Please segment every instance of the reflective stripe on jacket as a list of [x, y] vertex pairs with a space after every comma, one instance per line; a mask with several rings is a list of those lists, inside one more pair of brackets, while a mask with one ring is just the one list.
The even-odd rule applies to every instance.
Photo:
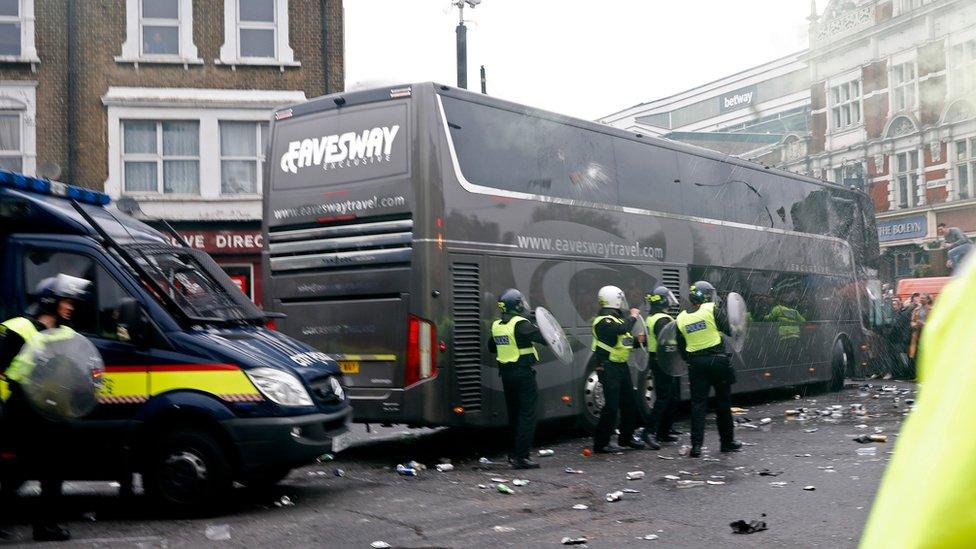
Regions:
[[686, 341], [686, 352], [691, 353], [710, 348], [722, 344], [721, 335], [716, 323], [714, 313], [715, 304], [710, 302], [702, 304], [695, 312], [681, 311], [676, 320], [677, 327]]
[[521, 322], [529, 320], [520, 316], [513, 316], [507, 323], [500, 320], [495, 320], [491, 326], [493, 340], [497, 348], [497, 361], [501, 364], [508, 364], [517, 362], [522, 355], [532, 355], [537, 361], [539, 357], [534, 345], [524, 348], [519, 348], [515, 337], [517, 325]]
[[671, 316], [663, 312], [658, 312], [647, 317], [646, 323], [647, 331], [647, 348], [649, 353], [656, 353], [658, 343], [656, 334], [654, 334], [654, 327], [660, 318], [666, 318], [670, 321], [674, 319]]
[[629, 331], [618, 335], [614, 346], [601, 342], [597, 336], [596, 329], [597, 324], [605, 319], [610, 319], [615, 323], [623, 325], [625, 321], [612, 315], [605, 315], [594, 318], [591, 326], [592, 338], [591, 350], [602, 349], [609, 353], [609, 361], [617, 363], [623, 363], [627, 362], [634, 340], [632, 335]]
[[33, 360], [33, 356], [36, 349], [42, 348], [48, 343], [70, 339], [77, 333], [68, 326], [62, 326], [36, 333], [30, 340], [26, 340], [22, 349], [9, 366], [6, 373], [6, 378], [10, 381], [21, 383], [29, 377], [35, 365]]

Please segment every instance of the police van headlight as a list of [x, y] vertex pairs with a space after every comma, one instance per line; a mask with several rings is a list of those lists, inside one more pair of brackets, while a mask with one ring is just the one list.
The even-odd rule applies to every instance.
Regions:
[[329, 377], [329, 382], [333, 393], [339, 402], [345, 400], [345, 395], [344, 390], [340, 381], [336, 376]]
[[298, 378], [293, 375], [283, 371], [271, 368], [264, 367], [245, 371], [249, 378], [265, 397], [280, 405], [287, 406], [313, 406], [312, 399]]

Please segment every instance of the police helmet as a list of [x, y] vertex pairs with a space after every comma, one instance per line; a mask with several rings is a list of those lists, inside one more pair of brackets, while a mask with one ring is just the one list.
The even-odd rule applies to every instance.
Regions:
[[87, 296], [91, 282], [86, 279], [64, 274], [60, 274], [55, 277], [45, 278], [38, 283], [32, 296], [34, 302], [29, 312], [34, 315], [45, 313], [54, 315], [57, 311], [57, 302], [63, 299], [81, 300]]
[[598, 292], [598, 302], [602, 308], [608, 308], [617, 309], [621, 311], [625, 311], [629, 308], [628, 303], [623, 291], [619, 287], [613, 286], [603, 286]]
[[645, 299], [649, 305], [652, 311], [657, 311], [666, 309], [678, 305], [678, 300], [670, 290], [663, 286], [657, 286], [649, 293], [645, 295]]
[[689, 298], [693, 304], [701, 304], [713, 301], [715, 296], [715, 287], [710, 283], [706, 281], [696, 281], [690, 288]]
[[523, 295], [518, 289], [509, 288], [504, 291], [499, 298], [498, 303], [498, 307], [503, 312], [513, 314], [522, 313], [528, 308]]

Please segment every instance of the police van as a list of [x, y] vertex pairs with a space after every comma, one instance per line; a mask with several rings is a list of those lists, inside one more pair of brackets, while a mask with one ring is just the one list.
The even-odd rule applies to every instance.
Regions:
[[[70, 421], [61, 456], [65, 479], [131, 481], [133, 472], [142, 474], [144, 490], [165, 504], [176, 507], [208, 506], [227, 493], [235, 480], [250, 485], [275, 484], [293, 468], [308, 463], [324, 453], [341, 451], [348, 444], [350, 413], [338, 364], [329, 356], [267, 327], [268, 316], [251, 303], [209, 256], [198, 250], [171, 244], [175, 240], [109, 206], [108, 195], [77, 187], [0, 170], [0, 318], [7, 319], [23, 314], [29, 304], [29, 295], [40, 280], [61, 274], [84, 278], [93, 283], [88, 298], [77, 303], [71, 326], [94, 343], [104, 360], [105, 370], [95, 410], [83, 419]], [[22, 470], [25, 478], [38, 478], [8, 447], [0, 450], [0, 475]], [[9, 391], [4, 381], [0, 388], [5, 399]]]

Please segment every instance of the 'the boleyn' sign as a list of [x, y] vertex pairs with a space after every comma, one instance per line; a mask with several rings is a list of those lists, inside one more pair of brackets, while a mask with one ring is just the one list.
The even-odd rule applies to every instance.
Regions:
[[919, 238], [925, 237], [927, 233], [927, 221], [925, 215], [888, 220], [881, 220], [877, 221], [878, 241], [883, 242]]
[[758, 102], [758, 98], [756, 92], [758, 88], [755, 85], [729, 92], [718, 97], [719, 105], [719, 112], [723, 113], [751, 106]]

